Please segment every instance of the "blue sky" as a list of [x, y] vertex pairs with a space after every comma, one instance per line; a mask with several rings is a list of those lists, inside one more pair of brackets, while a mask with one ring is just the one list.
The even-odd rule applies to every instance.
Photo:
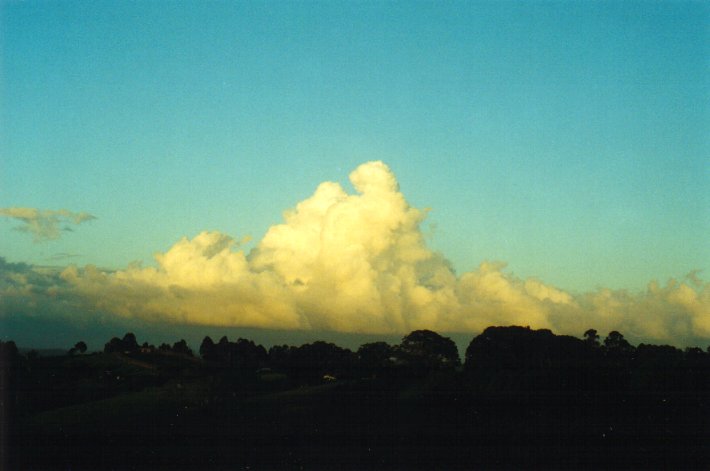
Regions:
[[39, 242], [14, 229], [21, 223], [10, 217], [0, 218], [0, 255], [9, 261], [43, 265], [91, 264], [117, 270], [138, 259], [150, 266], [154, 252], [165, 252], [182, 237], [192, 238], [205, 229], [253, 239], [252, 248], [287, 210], [311, 195], [322, 181], [336, 181], [352, 192], [347, 175], [364, 161], [383, 160], [391, 169], [411, 206], [432, 209], [422, 227], [429, 246], [449, 259], [459, 274], [474, 269], [484, 260], [503, 260], [517, 277], [533, 277], [577, 293], [602, 287], [641, 290], [652, 280], [664, 281], [709, 268], [710, 234], [709, 5], [702, 2], [58, 2], [11, 1], [0, 6], [1, 112], [0, 207], [85, 212], [95, 216], [54, 240]]

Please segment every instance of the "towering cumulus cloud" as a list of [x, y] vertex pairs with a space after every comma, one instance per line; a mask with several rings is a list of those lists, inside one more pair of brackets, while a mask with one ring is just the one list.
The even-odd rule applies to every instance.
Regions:
[[231, 236], [215, 232], [204, 232], [191, 239], [183, 238], [166, 252], [156, 255], [157, 268], [132, 267], [111, 274], [92, 267], [70, 267], [61, 272], [59, 284], [88, 310], [108, 314], [174, 322], [290, 329], [310, 329], [376, 333], [400, 333], [423, 328], [446, 332], [476, 332], [490, 325], [520, 324], [578, 335], [591, 326], [601, 331], [618, 330], [638, 338], [661, 339], [710, 337], [710, 285], [692, 276], [683, 281], [672, 280], [664, 287], [652, 282], [645, 293], [631, 294], [624, 291], [603, 290], [576, 296], [534, 279], [523, 280], [506, 273], [502, 263], [483, 262], [477, 270], [457, 276], [446, 259], [426, 246], [420, 227], [427, 214], [407, 204], [390, 169], [382, 162], [366, 162], [349, 175], [356, 192], [349, 195], [338, 183], [323, 182], [312, 196], [285, 213], [283, 223], [272, 227], [248, 255]]

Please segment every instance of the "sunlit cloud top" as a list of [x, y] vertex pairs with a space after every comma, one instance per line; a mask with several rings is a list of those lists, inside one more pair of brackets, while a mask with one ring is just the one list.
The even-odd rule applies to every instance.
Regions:
[[51, 306], [51, 300], [81, 318], [98, 314], [151, 322], [368, 333], [402, 333], [417, 329], [431, 329], [446, 332], [477, 332], [491, 325], [526, 325], [579, 336], [588, 328], [624, 331], [632, 337], [666, 341], [710, 337], [710, 286], [693, 273], [682, 280], [669, 280], [665, 285], [653, 282], [641, 294], [605, 288], [582, 294], [571, 294], [535, 278], [521, 279], [505, 271], [505, 262], [483, 262], [478, 269], [457, 275], [444, 256], [428, 248], [420, 226], [428, 214], [408, 204], [387, 164], [378, 161], [362, 164], [349, 175], [356, 193], [350, 195], [336, 182], [322, 182], [312, 195], [284, 213], [284, 222], [273, 226], [248, 254], [232, 236], [211, 230], [180, 240], [165, 252], [155, 254], [156, 267], [132, 266], [110, 273], [91, 266], [70, 266], [60, 272], [37, 273], [26, 266], [4, 264], [2, 309], [31, 310], [31, 306]]

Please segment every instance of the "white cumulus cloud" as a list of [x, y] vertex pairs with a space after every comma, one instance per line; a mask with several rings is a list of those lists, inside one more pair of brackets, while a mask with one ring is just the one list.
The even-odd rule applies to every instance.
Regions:
[[[249, 254], [230, 236], [217, 232], [202, 232], [191, 239], [183, 238], [167, 251], [156, 255], [156, 267], [133, 266], [109, 274], [94, 267], [68, 267], [51, 284], [53, 290], [63, 290], [62, 299], [70, 299], [79, 310], [161, 322], [288, 329], [309, 329], [369, 333], [402, 333], [424, 328], [444, 332], [479, 332], [489, 325], [524, 325], [579, 336], [589, 327], [603, 331], [618, 330], [634, 338], [673, 342], [689, 338], [710, 338], [710, 286], [692, 273], [686, 280], [670, 280], [665, 286], [651, 282], [645, 292], [637, 293], [606, 289], [575, 295], [535, 279], [521, 279], [507, 272], [503, 263], [485, 261], [475, 270], [457, 276], [445, 258], [427, 247], [420, 227], [427, 213], [408, 205], [391, 170], [383, 162], [367, 162], [349, 175], [356, 194], [349, 194], [338, 183], [326, 182], [319, 185], [314, 194], [284, 214], [284, 222], [273, 226]], [[18, 297], [22, 291], [21, 276], [11, 287]]]

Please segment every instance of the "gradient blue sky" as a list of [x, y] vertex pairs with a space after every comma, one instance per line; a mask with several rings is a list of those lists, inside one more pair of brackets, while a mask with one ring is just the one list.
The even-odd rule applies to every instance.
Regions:
[[710, 266], [709, 4], [704, 2], [183, 2], [5, 1], [0, 5], [1, 89], [0, 207], [83, 210], [98, 217], [51, 241], [36, 243], [9, 218], [0, 218], [0, 255], [11, 261], [42, 265], [89, 264], [118, 269], [137, 259], [149, 264], [154, 252], [167, 250], [177, 240], [209, 229], [259, 240], [284, 211], [310, 195], [320, 182], [333, 179], [351, 189], [346, 176], [361, 162], [383, 159], [397, 176], [402, 191], [413, 206], [432, 209], [424, 228], [431, 246], [449, 258], [460, 273], [486, 260], [503, 260], [518, 277], [534, 276], [566, 290], [581, 291], [601, 287], [641, 289], [652, 279], [664, 280]]

